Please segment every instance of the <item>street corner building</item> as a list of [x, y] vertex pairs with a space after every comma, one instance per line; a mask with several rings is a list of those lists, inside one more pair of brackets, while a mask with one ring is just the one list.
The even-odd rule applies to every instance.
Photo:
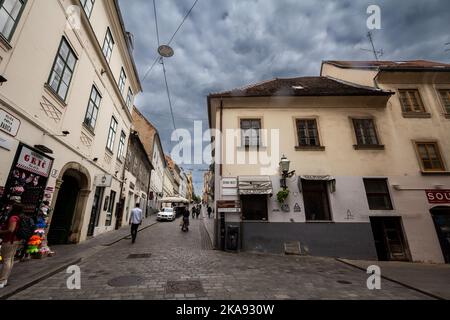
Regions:
[[67, 1], [13, 0], [0, 2], [1, 21], [0, 38], [0, 65], [2, 83], [0, 89], [0, 174], [1, 210], [9, 200], [21, 202], [29, 213], [35, 212], [43, 200], [49, 201], [53, 209], [49, 221], [48, 239], [50, 244], [68, 244], [81, 242], [88, 238], [114, 229], [125, 222], [126, 215], [118, 213], [123, 209], [126, 194], [122, 192], [128, 140], [132, 130], [132, 116], [134, 96], [142, 90], [132, 55], [133, 46], [132, 34], [126, 33], [117, 1]]
[[[324, 61], [320, 76], [283, 79], [275, 79], [233, 90], [208, 95], [209, 127], [216, 129], [214, 157], [215, 195], [217, 246], [222, 249], [280, 253], [289, 252], [312, 255], [355, 259], [450, 263], [450, 65], [428, 61], [383, 62], [369, 61]], [[262, 163], [261, 158], [271, 160]]]

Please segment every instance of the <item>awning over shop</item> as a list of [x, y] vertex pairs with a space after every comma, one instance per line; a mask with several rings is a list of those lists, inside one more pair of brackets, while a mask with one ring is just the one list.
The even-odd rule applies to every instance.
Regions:
[[189, 200], [186, 199], [181, 197], [166, 197], [159, 200], [163, 203], [189, 203]]
[[328, 182], [330, 185], [330, 189], [331, 193], [337, 192], [336, 191], [336, 179], [333, 177], [329, 175], [304, 175], [299, 177], [298, 182], [298, 186], [301, 193], [302, 189], [302, 180], [309, 181], [321, 181]]
[[242, 176], [238, 178], [239, 195], [273, 195], [273, 189], [272, 182], [269, 176]]

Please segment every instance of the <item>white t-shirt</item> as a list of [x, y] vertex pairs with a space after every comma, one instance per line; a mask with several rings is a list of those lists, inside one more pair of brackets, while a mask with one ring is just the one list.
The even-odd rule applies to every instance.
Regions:
[[130, 220], [131, 224], [141, 224], [143, 219], [143, 214], [141, 209], [139, 208], [134, 208], [133, 210], [132, 208]]

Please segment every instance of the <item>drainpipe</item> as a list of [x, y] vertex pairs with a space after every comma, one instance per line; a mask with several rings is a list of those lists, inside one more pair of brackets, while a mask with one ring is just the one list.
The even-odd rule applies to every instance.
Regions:
[[[148, 185], [147, 190], [147, 202], [146, 211], [148, 214], [148, 208], [150, 201], [150, 194], [151, 178], [152, 170], [154, 169], [151, 169], [149, 173]], [[153, 165], [150, 166], [153, 167]]]
[[[215, 249], [220, 249], [221, 245], [221, 241], [220, 240], [221, 236], [220, 231], [221, 227], [219, 223], [220, 216], [217, 209], [217, 206], [215, 206], [215, 211], [214, 228], [215, 232], [214, 243], [213, 245]], [[223, 140], [222, 138], [223, 136], [222, 132], [223, 128], [223, 101], [221, 98], [220, 103], [220, 123], [219, 127], [220, 137], [220, 155], [222, 158], [222, 154], [223, 146], [222, 148]], [[223, 168], [222, 159], [219, 160], [221, 160], [219, 166], [219, 175], [218, 177], [216, 172], [215, 175], [215, 179], [222, 177], [223, 172]], [[215, 198], [214, 200], [216, 203], [217, 199], [217, 194], [215, 194]], [[215, 185], [215, 193], [218, 191]], [[217, 155], [217, 151], [216, 149], [215, 156], [216, 157]], [[216, 160], [215, 163], [217, 162]]]

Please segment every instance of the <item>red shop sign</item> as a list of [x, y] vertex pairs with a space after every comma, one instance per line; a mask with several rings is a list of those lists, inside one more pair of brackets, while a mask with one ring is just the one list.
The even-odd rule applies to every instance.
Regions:
[[450, 202], [450, 190], [426, 190], [426, 194], [428, 199], [429, 204], [449, 204]]

